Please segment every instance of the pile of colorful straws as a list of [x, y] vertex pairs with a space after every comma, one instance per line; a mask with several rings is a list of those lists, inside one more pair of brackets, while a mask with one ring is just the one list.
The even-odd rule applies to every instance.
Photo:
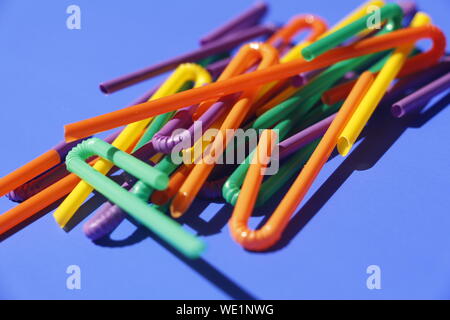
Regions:
[[[64, 228], [94, 189], [110, 200], [84, 226], [84, 231], [90, 239], [97, 240], [111, 233], [128, 215], [189, 258], [199, 258], [205, 247], [204, 242], [183, 228], [176, 220], [185, 214], [196, 198], [226, 202], [235, 207], [229, 223], [232, 237], [246, 249], [260, 251], [268, 249], [277, 242], [320, 171], [336, 147], [341, 156], [347, 156], [379, 104], [388, 101], [399, 101], [389, 105], [393, 117], [401, 118], [418, 111], [432, 98], [450, 87], [450, 58], [445, 56], [446, 38], [426, 13], [418, 11], [414, 2], [386, 3], [376, 0], [361, 5], [330, 29], [321, 17], [312, 14], [298, 15], [281, 27], [260, 23], [267, 10], [267, 4], [259, 3], [201, 39], [199, 49], [103, 83], [99, 86], [104, 93], [111, 93], [174, 69], [165, 82], [146, 93], [129, 107], [93, 118], [70, 124], [65, 127], [65, 141], [12, 173], [0, 179], [0, 194], [20, 204], [0, 216], [0, 234], [5, 234], [42, 210], [65, 197], [53, 215], [59, 225]], [[254, 206], [262, 206], [299, 172], [298, 176], [264, 226], [255, 231], [247, 226]], [[124, 129], [102, 140], [91, 136], [124, 125]], [[433, 47], [424, 53], [415, 46], [421, 39], [430, 39]], [[309, 30], [309, 35], [299, 44], [292, 43], [296, 33]], [[241, 161], [223, 161], [227, 156], [244, 151]], [[107, 176], [121, 170], [122, 187]], [[244, 139], [237, 140], [239, 129], [245, 129]], [[252, 139], [251, 132], [260, 133]]]

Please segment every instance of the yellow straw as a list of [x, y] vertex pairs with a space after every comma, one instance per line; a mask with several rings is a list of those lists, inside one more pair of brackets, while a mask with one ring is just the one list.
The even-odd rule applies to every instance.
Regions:
[[[408, 44], [399, 47], [394, 51], [379, 73], [371, 87], [368, 91], [340, 136], [338, 142], [338, 151], [342, 156], [346, 156], [350, 151], [353, 145], [378, 105], [388, 89], [391, 83], [396, 77], [399, 72], [406, 61], [410, 53], [414, 48], [415, 44]], [[431, 19], [426, 13], [420, 12], [415, 15], [409, 27], [419, 27], [431, 23]]]
[[[211, 77], [207, 71], [199, 65], [188, 63], [180, 65], [149, 100], [154, 100], [176, 93], [185, 82], [190, 81], [195, 81], [195, 87], [199, 87], [212, 81]], [[63, 228], [68, 222], [93, 190], [91, 186], [82, 180], [73, 190], [61, 204], [55, 212], [54, 217], [58, 224]], [[152, 118], [140, 121], [128, 125], [114, 141], [112, 145], [124, 151], [128, 149], [152, 120]], [[103, 159], [99, 159], [94, 166], [94, 169], [105, 175], [110, 171], [113, 166], [111, 162]]]

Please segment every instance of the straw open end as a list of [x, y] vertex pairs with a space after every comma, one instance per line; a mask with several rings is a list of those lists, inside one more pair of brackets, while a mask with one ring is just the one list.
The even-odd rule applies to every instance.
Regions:
[[394, 104], [391, 109], [391, 112], [394, 117], [399, 118], [403, 117], [405, 113], [402, 107], [399, 105]]
[[69, 220], [66, 215], [59, 214], [56, 212], [55, 211], [54, 218], [56, 222], [59, 226], [60, 228], [64, 229]]
[[157, 190], [166, 190], [169, 184], [169, 179], [168, 175], [162, 172], [160, 173], [158, 173], [154, 178], [154, 188]]
[[341, 155], [342, 156], [347, 156], [351, 149], [352, 145], [350, 141], [345, 137], [340, 137], [338, 140], [337, 147], [338, 151]]
[[69, 125], [65, 125], [64, 128], [64, 136], [65, 142], [69, 143], [74, 141], [79, 140], [79, 139], [70, 134], [70, 130], [71, 132]]
[[102, 82], [99, 86], [99, 90], [100, 89], [102, 93], [107, 94], [111, 93], [109, 92], [107, 86], [103, 83]]
[[315, 57], [315, 56], [308, 48], [308, 47], [304, 48], [303, 47], [301, 54], [303, 58], [307, 61], [312, 61]]
[[190, 205], [190, 198], [187, 192], [179, 192], [175, 197], [172, 202], [170, 207], [171, 215], [174, 218], [180, 218], [187, 210]]

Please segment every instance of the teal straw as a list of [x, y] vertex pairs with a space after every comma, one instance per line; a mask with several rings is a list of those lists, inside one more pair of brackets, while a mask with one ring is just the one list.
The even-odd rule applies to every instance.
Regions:
[[97, 138], [92, 138], [81, 143], [76, 147], [70, 151], [66, 159], [66, 164], [69, 171], [75, 174], [85, 181], [102, 194], [110, 201], [114, 203], [131, 216], [141, 224], [149, 229], [158, 236], [186, 256], [193, 259], [198, 258], [205, 248], [205, 243], [198, 238], [184, 230], [181, 225], [163, 213], [148, 205], [147, 203], [121, 187], [110, 179], [94, 169], [84, 161], [91, 156], [97, 155], [113, 163], [130, 174], [136, 177], [148, 186], [142, 186], [138, 189], [139, 193], [146, 193], [152, 187], [158, 190], [163, 190], [167, 188], [169, 180], [168, 175], [136, 158]]

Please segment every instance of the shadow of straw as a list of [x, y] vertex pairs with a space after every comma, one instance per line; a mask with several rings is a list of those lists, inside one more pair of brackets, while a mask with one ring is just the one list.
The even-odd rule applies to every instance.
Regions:
[[381, 108], [377, 112], [363, 134], [365, 137], [358, 147], [344, 161], [325, 182], [300, 209], [291, 220], [281, 239], [270, 251], [280, 250], [286, 246], [308, 223], [320, 210], [354, 172], [368, 170], [373, 167], [394, 144], [408, 128], [420, 128], [447, 107], [450, 103], [450, 94], [447, 95], [434, 104], [424, 112], [412, 115], [403, 119], [396, 119], [392, 117], [386, 104]]

